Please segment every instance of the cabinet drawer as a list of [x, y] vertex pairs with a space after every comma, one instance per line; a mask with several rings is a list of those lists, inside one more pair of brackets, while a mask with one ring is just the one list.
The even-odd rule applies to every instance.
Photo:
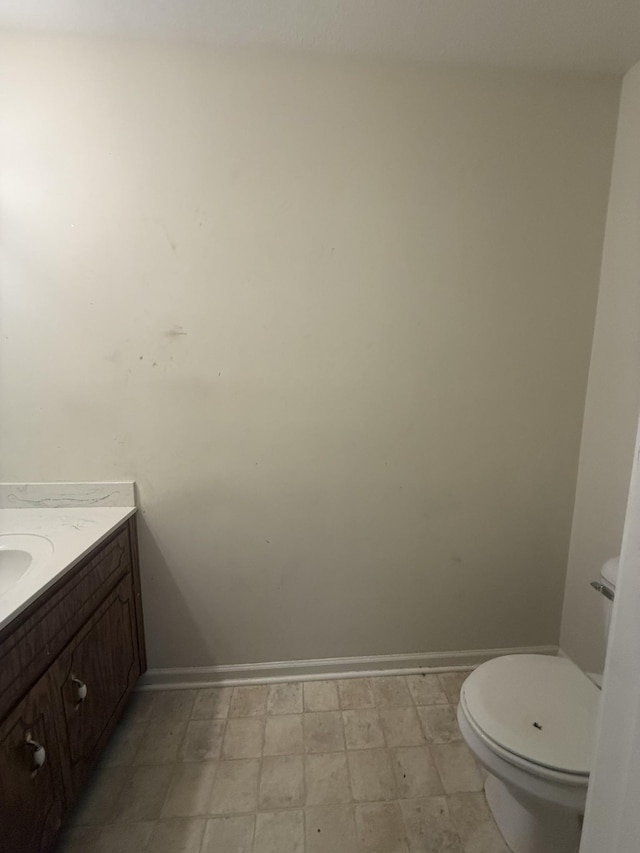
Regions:
[[97, 554], [74, 568], [70, 574], [62, 579], [59, 586], [43, 596], [44, 600], [15, 621], [19, 623], [0, 635], [0, 716], [12, 707], [24, 692], [26, 686], [36, 680], [48, 667], [50, 663], [123, 575], [131, 572], [132, 563], [129, 526], [125, 525], [109, 540], [101, 546]]
[[64, 768], [69, 800], [75, 797], [119, 717], [120, 712], [140, 673], [140, 666], [137, 645], [135, 599], [130, 576], [125, 576], [78, 634], [61, 654], [50, 670], [53, 690], [61, 710], [58, 715], [59, 737], [67, 758]]
[[[36, 684], [28, 695], [0, 725], [0, 853], [37, 853], [49, 849], [62, 821], [65, 805], [60, 757], [47, 675]], [[36, 770], [35, 758], [45, 762]], [[36, 752], [40, 746], [44, 751]]]

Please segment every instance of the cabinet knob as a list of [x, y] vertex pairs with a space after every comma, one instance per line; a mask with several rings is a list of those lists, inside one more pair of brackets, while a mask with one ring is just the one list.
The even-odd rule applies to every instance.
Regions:
[[71, 679], [73, 685], [75, 689], [75, 694], [76, 702], [79, 703], [83, 702], [86, 699], [88, 691], [87, 685], [81, 680], [73, 676]]
[[25, 746], [32, 750], [32, 766], [31, 768], [32, 772], [37, 772], [44, 764], [46, 760], [46, 751], [44, 747], [32, 738], [31, 732], [27, 732], [25, 736]]

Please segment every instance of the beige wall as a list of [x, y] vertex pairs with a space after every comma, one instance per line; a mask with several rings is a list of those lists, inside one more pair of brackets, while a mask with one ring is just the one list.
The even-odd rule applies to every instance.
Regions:
[[562, 649], [588, 671], [602, 672], [605, 647], [605, 607], [602, 599], [588, 586], [590, 581], [598, 578], [601, 565], [608, 557], [619, 554], [632, 464], [640, 400], [640, 69], [639, 63], [625, 77], [622, 91], [604, 248], [602, 269], [588, 387], [562, 624], [561, 643]]
[[0, 44], [3, 194], [3, 478], [21, 480], [135, 478], [140, 487], [144, 595], [152, 666], [176, 666], [518, 646], [557, 642], [619, 89], [616, 78], [476, 72], [448, 73], [412, 66], [287, 56], [228, 55], [121, 44], [8, 37]]

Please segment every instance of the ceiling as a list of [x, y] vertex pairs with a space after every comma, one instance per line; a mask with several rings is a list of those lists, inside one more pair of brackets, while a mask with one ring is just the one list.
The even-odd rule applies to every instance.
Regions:
[[623, 72], [640, 59], [640, 0], [0, 0], [0, 28], [143, 37], [205, 42], [213, 45], [279, 47], [338, 53], [381, 56], [455, 64], [586, 71]]

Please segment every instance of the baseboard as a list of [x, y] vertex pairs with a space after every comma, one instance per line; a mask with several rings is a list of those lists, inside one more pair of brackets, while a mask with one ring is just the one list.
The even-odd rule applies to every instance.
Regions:
[[172, 689], [298, 681], [323, 679], [335, 677], [345, 678], [378, 675], [406, 674], [471, 669], [483, 662], [497, 656], [529, 653], [555, 655], [559, 652], [557, 646], [524, 647], [445, 652], [370, 656], [267, 662], [263, 663], [180, 668], [150, 669], [140, 679], [137, 690]]

